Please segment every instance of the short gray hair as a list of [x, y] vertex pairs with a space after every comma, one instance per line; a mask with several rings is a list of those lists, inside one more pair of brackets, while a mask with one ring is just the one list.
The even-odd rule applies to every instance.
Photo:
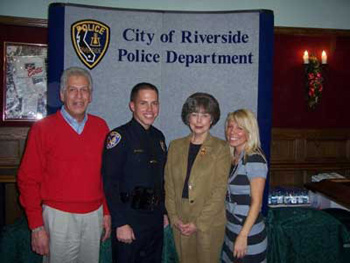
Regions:
[[92, 78], [90, 72], [85, 69], [78, 67], [72, 67], [65, 69], [64, 72], [63, 71], [60, 82], [60, 92], [64, 92], [64, 91], [66, 88], [69, 77], [74, 76], [81, 76], [86, 78], [89, 83], [89, 86], [91, 93], [93, 88], [93, 83]]

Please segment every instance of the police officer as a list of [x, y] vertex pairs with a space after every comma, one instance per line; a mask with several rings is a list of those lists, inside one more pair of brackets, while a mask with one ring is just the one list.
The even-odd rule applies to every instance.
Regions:
[[164, 205], [163, 174], [166, 158], [166, 148], [164, 135], [161, 131], [152, 126], [159, 112], [158, 89], [150, 83], [138, 83], [131, 91], [129, 107], [133, 113], [133, 117], [131, 121], [111, 131], [107, 137], [104, 150], [102, 172], [105, 192], [112, 219], [112, 248], [113, 262], [124, 263], [156, 263], [161, 261], [163, 238], [163, 224], [167, 223]]

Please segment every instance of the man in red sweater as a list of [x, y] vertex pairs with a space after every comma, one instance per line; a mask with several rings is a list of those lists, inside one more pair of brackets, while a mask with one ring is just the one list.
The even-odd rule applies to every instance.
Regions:
[[87, 114], [87, 108], [92, 98], [92, 81], [90, 73], [84, 69], [73, 67], [65, 70], [61, 77], [60, 98], [64, 104], [60, 111], [35, 123], [30, 130], [25, 153], [22, 160], [18, 175], [18, 184], [20, 192], [20, 201], [25, 210], [32, 233], [31, 241], [33, 250], [37, 253], [44, 256], [44, 262], [56, 263], [73, 262], [95, 263], [99, 261], [100, 239], [105, 240], [110, 236], [111, 222], [103, 191], [101, 172], [101, 162], [104, 140], [109, 130], [105, 121], [99, 117]]

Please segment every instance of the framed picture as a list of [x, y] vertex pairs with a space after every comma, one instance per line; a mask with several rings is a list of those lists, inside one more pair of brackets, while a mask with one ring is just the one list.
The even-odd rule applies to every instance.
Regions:
[[43, 44], [37, 44], [10, 42], [4, 42], [4, 65], [3, 78], [4, 82], [3, 89], [3, 121], [35, 121], [46, 116], [47, 88], [47, 45]]

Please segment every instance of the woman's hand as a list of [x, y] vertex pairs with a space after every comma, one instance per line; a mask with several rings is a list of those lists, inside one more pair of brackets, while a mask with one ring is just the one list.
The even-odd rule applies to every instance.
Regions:
[[244, 235], [239, 234], [236, 239], [234, 246], [233, 252], [233, 256], [237, 258], [242, 258], [246, 255], [247, 251], [247, 236], [242, 236]]
[[181, 232], [182, 232], [183, 226], [184, 225], [182, 221], [179, 219], [175, 221], [173, 225], [174, 225], [175, 229], [176, 228]]
[[197, 228], [194, 223], [190, 223], [184, 224], [179, 218], [173, 225], [179, 230], [182, 235], [189, 236], [196, 232], [197, 230]]
[[189, 224], [185, 224], [182, 226], [182, 230], [181, 233], [186, 236], [189, 236], [195, 233], [196, 231], [197, 233], [197, 228], [195, 224], [193, 223], [187, 223]]

